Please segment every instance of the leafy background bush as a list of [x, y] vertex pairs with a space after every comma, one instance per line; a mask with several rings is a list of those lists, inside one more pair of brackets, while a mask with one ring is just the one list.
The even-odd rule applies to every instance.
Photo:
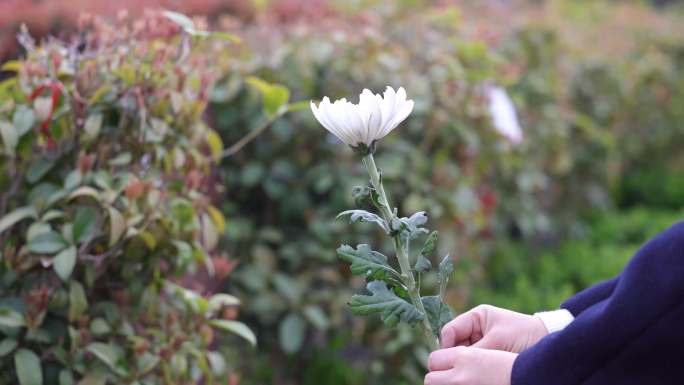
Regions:
[[[219, 288], [243, 301], [238, 318], [253, 329], [260, 342], [252, 354], [228, 341], [223, 350], [244, 384], [420, 384], [427, 355], [416, 332], [405, 325], [389, 333], [376, 318], [352, 318], [346, 302], [351, 294], [364, 291], [363, 281], [349, 275], [347, 264], [337, 259], [334, 250], [342, 243], [378, 243], [382, 236], [371, 225], [351, 228], [331, 221], [332, 216], [354, 205], [348, 189], [368, 179], [352, 152], [329, 136], [306, 109], [275, 120], [264, 114], [260, 90], [244, 78], [251, 75], [289, 88], [293, 100], [317, 100], [326, 95], [354, 100], [363, 87], [378, 92], [388, 85], [405, 87], [417, 106], [407, 121], [384, 140], [376, 157], [392, 187], [388, 193], [403, 215], [424, 209], [431, 213], [429, 225], [442, 233], [435, 260], [449, 253], [457, 266], [448, 299], [455, 314], [483, 302], [525, 312], [556, 308], [563, 299], [596, 282], [615, 276], [642, 242], [679, 220], [682, 200], [680, 148], [682, 99], [680, 19], [675, 11], [651, 8], [640, 2], [574, 1], [458, 2], [372, 1], [307, 3], [284, 1], [262, 2], [210, 19], [210, 25], [239, 35], [244, 41], [214, 54], [221, 59], [220, 75], [204, 120], [219, 133], [224, 143], [235, 143], [249, 133], [266, 128], [261, 135], [222, 162], [210, 175], [226, 189], [216, 191], [217, 205], [225, 216], [226, 231], [218, 246], [240, 263]], [[517, 147], [497, 134], [488, 117], [486, 87], [489, 82], [505, 86], [516, 106], [526, 139]], [[185, 277], [188, 288], [203, 281]], [[428, 292], [436, 284], [424, 282]]]

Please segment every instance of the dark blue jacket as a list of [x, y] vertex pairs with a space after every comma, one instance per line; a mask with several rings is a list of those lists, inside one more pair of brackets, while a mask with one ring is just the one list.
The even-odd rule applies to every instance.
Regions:
[[646, 243], [632, 258], [618, 277], [591, 287], [564, 302], [561, 307], [571, 312], [576, 318], [563, 330], [549, 335], [519, 355], [513, 366], [512, 385], [614, 384], [684, 384], [684, 222], [675, 225]]

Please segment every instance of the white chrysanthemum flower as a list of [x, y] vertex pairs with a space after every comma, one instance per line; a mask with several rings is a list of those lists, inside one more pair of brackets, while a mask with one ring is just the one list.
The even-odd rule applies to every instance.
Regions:
[[311, 108], [316, 118], [325, 128], [351, 147], [360, 155], [366, 155], [373, 152], [377, 141], [388, 134], [409, 115], [413, 108], [414, 104], [412, 100], [406, 100], [406, 92], [402, 86], [396, 93], [391, 87], [387, 87], [383, 97], [378, 94], [374, 95], [369, 89], [364, 89], [358, 105], [354, 104], [343, 99], [331, 103], [328, 97], [325, 97], [318, 107], [311, 101]]
[[517, 114], [513, 103], [507, 93], [506, 90], [500, 87], [491, 87], [489, 90], [489, 97], [490, 101], [489, 108], [492, 118], [493, 124], [499, 133], [510, 140], [514, 144], [518, 144], [522, 142], [523, 138], [523, 133], [518, 121]]

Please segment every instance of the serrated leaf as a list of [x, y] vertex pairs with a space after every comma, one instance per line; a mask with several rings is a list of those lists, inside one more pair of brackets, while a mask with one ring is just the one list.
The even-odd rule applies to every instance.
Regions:
[[251, 345], [255, 347], [257, 342], [256, 337], [251, 329], [244, 324], [238, 321], [218, 320], [215, 319], [206, 321], [206, 323], [210, 325], [233, 333], [243, 338], [248, 341]]
[[43, 374], [40, 359], [34, 352], [28, 349], [22, 348], [17, 351], [14, 356], [15, 368], [20, 385], [43, 385]]
[[293, 355], [299, 351], [303, 343], [306, 329], [304, 321], [298, 314], [290, 313], [279, 323], [279, 340], [281, 348], [287, 355]]
[[36, 254], [53, 254], [57, 253], [63, 249], [68, 245], [67, 242], [61, 234], [51, 231], [51, 232], [39, 234], [28, 241], [27, 247], [30, 252]]
[[410, 234], [410, 239], [413, 239], [419, 236], [428, 232], [428, 230], [420, 227], [426, 223], [428, 218], [427, 212], [422, 211], [415, 214], [409, 218], [404, 217], [399, 219], [398, 221], [401, 225], [400, 227], [395, 224], [396, 221], [393, 222], [393, 230], [399, 231], [404, 230], [408, 231]]
[[20, 221], [27, 218], [31, 218], [38, 219], [38, 214], [36, 210], [33, 206], [23, 206], [25, 207], [18, 208], [10, 212], [1, 218], [0, 219], [0, 234]]
[[381, 319], [390, 328], [396, 327], [402, 318], [413, 327], [424, 318], [424, 314], [421, 312], [410, 303], [396, 296], [392, 290], [387, 288], [386, 284], [382, 281], [373, 281], [367, 285], [367, 289], [373, 294], [372, 296], [356, 295], [353, 296], [350, 304], [352, 312], [356, 315], [362, 316], [366, 316], [381, 312]]
[[67, 282], [71, 275], [75, 266], [77, 254], [77, 250], [75, 246], [71, 245], [73, 246], [68, 247], [57, 254], [53, 261], [53, 268], [62, 281]]
[[357, 246], [356, 250], [352, 247], [348, 245], [343, 245], [336, 250], [341, 259], [351, 263], [351, 270], [354, 275], [364, 275], [367, 281], [377, 280], [381, 280], [386, 277], [388, 272], [396, 272], [391, 268], [387, 262], [387, 257], [378, 252], [372, 251], [369, 245], [363, 244]]
[[440, 294], [439, 296], [441, 300], [443, 300], [447, 285], [450, 279], [453, 272], [453, 264], [448, 254], [440, 264], [439, 269]]
[[441, 334], [442, 327], [452, 320], [448, 307], [442, 303], [439, 296], [430, 296], [428, 297], [422, 297], [420, 302], [422, 302], [431, 325], [433, 333], [439, 338]]
[[405, 285], [401, 282], [395, 279], [388, 276], [386, 276], [383, 280], [388, 284], [394, 287], [394, 292], [399, 296], [403, 298], [408, 298], [408, 290]]
[[421, 254], [418, 258], [414, 267], [414, 270], [419, 274], [424, 274], [430, 271], [431, 267], [431, 262]]
[[431, 253], [434, 251], [439, 233], [438, 231], [433, 231], [426, 241], [422, 250], [416, 262], [414, 269], [417, 273], [422, 274], [429, 272], [431, 268], [431, 262], [424, 256]]
[[360, 209], [363, 208], [365, 203], [371, 204], [377, 207], [377, 208], [381, 208], [380, 198], [376, 190], [367, 186], [355, 186], [352, 192], [352, 196], [354, 197], [356, 206]]
[[390, 231], [389, 227], [385, 221], [377, 215], [363, 210], [349, 210], [341, 213], [336, 217], [335, 221], [348, 216], [350, 217], [350, 224], [357, 221], [362, 222], [374, 222], [381, 226], [388, 235]]
[[123, 216], [117, 209], [112, 206], [109, 206], [108, 211], [109, 211], [110, 227], [110, 235], [109, 246], [111, 247], [115, 245], [119, 240], [123, 234], [125, 230], [125, 221]]

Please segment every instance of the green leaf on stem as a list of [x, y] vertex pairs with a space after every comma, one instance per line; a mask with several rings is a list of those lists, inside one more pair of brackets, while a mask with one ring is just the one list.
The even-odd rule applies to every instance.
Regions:
[[408, 290], [404, 284], [397, 280], [388, 276], [387, 276], [382, 279], [386, 282], [386, 283], [393, 286], [394, 288], [394, 292], [399, 296], [403, 298], [408, 298]]
[[44, 176], [55, 166], [56, 162], [50, 160], [42, 159], [32, 163], [29, 167], [26, 174], [26, 179], [28, 183], [33, 184], [39, 181]]
[[257, 77], [246, 77], [245, 82], [257, 88], [263, 94], [263, 107], [269, 116], [275, 116], [281, 107], [286, 105], [289, 100], [290, 94], [289, 89], [282, 85], [278, 84], [271, 84]]
[[422, 250], [415, 265], [414, 270], [420, 274], [423, 274], [429, 272], [431, 268], [431, 263], [425, 256], [433, 252], [436, 246], [437, 236], [438, 238], [439, 232], [437, 231], [433, 231], [426, 241]]
[[233, 333], [243, 338], [249, 342], [252, 346], [256, 346], [257, 340], [255, 335], [252, 330], [247, 327], [244, 323], [236, 321], [220, 320], [209, 320], [205, 322], [210, 325]]
[[23, 206], [25, 207], [18, 208], [10, 212], [1, 218], [0, 219], [0, 234], [22, 220], [27, 218], [31, 218], [38, 219], [38, 214], [36, 210], [33, 206]]
[[61, 234], [51, 231], [52, 232], [42, 233], [37, 235], [28, 241], [27, 247], [30, 252], [36, 254], [54, 254], [62, 250], [68, 245], [67, 242]]
[[34, 352], [28, 349], [22, 348], [17, 351], [14, 356], [15, 367], [18, 379], [20, 385], [43, 385], [43, 374], [40, 359]]
[[83, 286], [79, 282], [75, 281], [70, 281], [70, 288], [69, 296], [70, 306], [68, 316], [69, 322], [75, 322], [78, 318], [80, 316], [88, 310], [88, 303]]
[[350, 217], [350, 224], [357, 221], [362, 222], [375, 222], [383, 228], [387, 234], [390, 234], [390, 229], [386, 222], [376, 214], [370, 213], [364, 210], [349, 210], [339, 214], [336, 218], [335, 221], [339, 220], [341, 218]]
[[89, 208], [80, 208], [77, 212], [73, 226], [73, 239], [76, 244], [80, 244], [91, 238], [97, 230], [96, 228], [99, 220], [99, 217], [97, 213], [94, 209], [87, 207]]
[[396, 327], [402, 318], [413, 327], [426, 316], [410, 303], [396, 296], [392, 290], [387, 288], [385, 282], [381, 281], [373, 281], [367, 285], [367, 289], [374, 295], [370, 296], [358, 295], [353, 295], [350, 305], [352, 311], [355, 315], [366, 316], [381, 312], [381, 319], [390, 328]]
[[305, 323], [301, 316], [295, 313], [290, 313], [279, 323], [279, 338], [280, 346], [285, 353], [289, 355], [292, 355], [298, 352], [303, 344], [306, 330]]
[[428, 297], [422, 297], [421, 299], [432, 328], [433, 333], [439, 338], [441, 334], [441, 330], [444, 325], [451, 321], [450, 309], [440, 301], [440, 296], [430, 296]]
[[77, 249], [73, 245], [63, 250], [58, 254], [56, 256], [53, 261], [53, 268], [57, 274], [63, 282], [67, 282], [71, 275], [75, 266], [77, 254]]
[[453, 265], [451, 259], [448, 254], [444, 259], [439, 266], [439, 272], [440, 292], [439, 297], [443, 300], [447, 285], [450, 279], [453, 272]]
[[3, 306], [0, 310], [0, 326], [13, 327], [20, 327], [26, 325], [25, 320], [23, 315], [16, 311], [12, 309]]
[[89, 351], [104, 363], [112, 369], [116, 369], [116, 365], [121, 357], [117, 350], [108, 344], [100, 342], [93, 342], [85, 347], [85, 350]]
[[369, 203], [379, 208], [383, 207], [379, 201], [380, 197], [376, 190], [367, 186], [355, 186], [352, 192], [352, 196], [354, 197], [357, 208], [362, 209], [365, 203]]
[[351, 270], [354, 275], [365, 275], [367, 283], [374, 280], [381, 280], [386, 277], [388, 272], [393, 272], [397, 274], [387, 263], [387, 257], [378, 252], [372, 251], [369, 245], [363, 244], [357, 246], [356, 250], [352, 247], [348, 245], [343, 245], [336, 250], [341, 259], [351, 263]]

